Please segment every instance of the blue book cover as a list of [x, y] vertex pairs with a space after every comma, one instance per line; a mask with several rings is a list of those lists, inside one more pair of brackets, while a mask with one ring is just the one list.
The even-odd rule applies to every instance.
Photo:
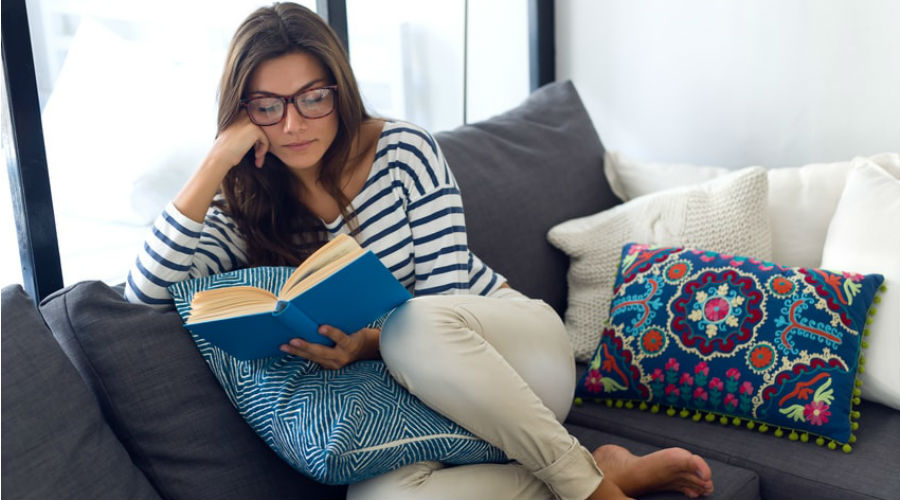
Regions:
[[[352, 334], [377, 320], [412, 297], [410, 293], [370, 250], [343, 259], [339, 264], [308, 277], [315, 283], [310, 286], [300, 286], [302, 292], [287, 300], [260, 288], [242, 286], [232, 287], [226, 304], [214, 319], [185, 323], [188, 329], [239, 359], [245, 360], [284, 355], [278, 347], [297, 337], [307, 341], [331, 346], [334, 342], [318, 333], [319, 326], [324, 324], [338, 328], [347, 334]], [[257, 303], [252, 307], [260, 312], [230, 314], [230, 310], [236, 311], [248, 301]], [[213, 290], [218, 294], [226, 288]]]

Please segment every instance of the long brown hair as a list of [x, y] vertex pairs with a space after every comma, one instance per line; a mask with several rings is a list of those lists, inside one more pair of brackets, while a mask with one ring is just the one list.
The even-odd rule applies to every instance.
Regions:
[[[231, 42], [220, 84], [218, 100], [218, 134], [222, 132], [240, 117], [240, 103], [253, 72], [262, 62], [294, 52], [304, 52], [317, 58], [325, 68], [331, 81], [337, 85], [338, 130], [335, 139], [322, 158], [319, 182], [337, 202], [343, 217], [354, 228], [355, 222], [346, 209], [350, 202], [340, 189], [340, 181], [348, 162], [353, 141], [357, 138], [362, 122], [368, 118], [345, 50], [335, 33], [321, 17], [303, 6], [291, 3], [276, 3], [269, 7], [262, 7], [251, 14], [238, 28]], [[247, 243], [248, 265], [298, 265], [325, 240], [322, 224], [298, 199], [299, 182], [276, 156], [267, 153], [263, 170], [255, 168], [251, 151], [224, 178], [221, 188], [225, 201], [219, 204], [234, 220]]]

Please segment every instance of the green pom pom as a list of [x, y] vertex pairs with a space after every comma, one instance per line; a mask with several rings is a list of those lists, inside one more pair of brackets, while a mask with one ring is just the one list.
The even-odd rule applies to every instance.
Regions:
[[609, 399], [608, 398], [605, 402], [607, 407], [610, 407], [610, 409], [613, 405], [613, 401]]
[[857, 397], [861, 396], [861, 389], [857, 388], [854, 388], [853, 391], [853, 396]]
[[864, 384], [863, 383], [861, 379], [856, 379], [854, 383], [854, 384], [856, 387], [860, 387]]
[[583, 401], [581, 397], [576, 397], [574, 400], [574, 404], [578, 406], [582, 405], [583, 403]]
[[624, 402], [621, 400], [616, 400], [615, 404], [616, 408], [621, 408], [624, 406]]
[[874, 316], [877, 312], [877, 307], [873, 306], [869, 308], [868, 315], [870, 316]]
[[882, 300], [880, 295], [876, 295], [873, 300], [873, 302], [877, 304], [881, 302], [881, 300]]
[[735, 426], [739, 426], [741, 425], [741, 421], [740, 418], [736, 417], [735, 416], [732, 420], [732, 424]]
[[674, 416], [676, 412], [676, 410], [675, 409], [670, 407], [666, 412], [667, 415], [670, 416]]
[[860, 374], [865, 373], [865, 367], [861, 365], [858, 368], [858, 373]]
[[851, 414], [851, 418], [856, 419], [858, 419], [860, 416], [860, 412], [858, 411], [851, 411], [850, 416]]
[[852, 450], [852, 446], [849, 444], [844, 444], [842, 447], [842, 451], [845, 453], [850, 453]]
[[857, 431], [859, 427], [859, 423], [857, 422], [851, 422], [851, 429], [855, 431], [856, 429]]
[[755, 422], [751, 421], [748, 421], [746, 425], [747, 429], [752, 430], [755, 428]]
[[830, 441], [828, 444], [828, 448], [832, 450], [835, 450], [837, 447], [837, 443], [834, 441]]
[[805, 443], [808, 442], [809, 438], [809, 437], [808, 433], [804, 433], [800, 435], [800, 440]]
[[777, 428], [774, 433], [775, 436], [780, 438], [781, 437], [785, 434], [781, 428]]
[[639, 406], [639, 409], [642, 411], [646, 411], [648, 408], [648, 406], [646, 402], [641, 402]]
[[867, 349], [869, 346], [868, 342], [866, 341], [862, 341], [861, 344], [862, 348]]
[[853, 397], [855, 398], [852, 398], [852, 403], [855, 405], [860, 405], [861, 403], [861, 398], [857, 397]]
[[713, 422], [715, 419], [715, 414], [711, 413], [709, 413], [705, 416], [705, 420], [708, 422]]
[[816, 440], [816, 444], [819, 446], [823, 446], [825, 442], [824, 438], [820, 437], [819, 436]]
[[729, 424], [728, 423], [728, 419], [726, 416], [722, 416], [719, 420], [720, 424], [725, 425]]
[[679, 416], [683, 418], [687, 418], [690, 414], [690, 413], [687, 409], [683, 409], [679, 412]]
[[861, 365], [865, 365], [866, 363], [866, 358], [864, 356], [860, 356], [859, 360], [859, 364]]
[[[867, 325], [871, 325], [872, 321], [872, 318], [870, 317], [868, 318], [866, 318], [865, 323]], [[867, 334], [865, 330], [864, 332], [864, 335], [868, 335], [868, 332]]]
[[855, 434], [851, 434], [850, 438], [848, 442], [851, 443], [855, 443], [857, 439]]
[[699, 422], [702, 418], [703, 416], [701, 412], [697, 411], [697, 413], [696, 411], [692, 417], [692, 420], [695, 422]]
[[798, 440], [800, 436], [799, 435], [796, 431], [792, 431], [789, 435], [789, 440], [793, 441], [797, 441]]
[[655, 414], [659, 412], [659, 408], [660, 409], [658, 404], [654, 404], [651, 408], [651, 413]]
[[625, 407], [628, 409], [633, 409], [634, 407], [634, 405], [632, 401], [628, 401], [625, 403]]
[[768, 431], [768, 426], [765, 424], [763, 424], [758, 427], [759, 432], [764, 433]]
[[887, 290], [887, 288], [885, 284], [882, 284], [879, 288], [878, 290], [881, 292], [886, 292]]

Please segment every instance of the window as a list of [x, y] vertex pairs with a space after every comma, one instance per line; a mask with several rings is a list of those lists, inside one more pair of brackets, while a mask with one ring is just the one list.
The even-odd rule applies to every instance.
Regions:
[[411, 0], [347, 0], [350, 58], [367, 107], [378, 116], [407, 120], [434, 132], [487, 118], [519, 104], [529, 93], [528, 70], [527, 3], [520, 0], [493, 0], [489, 2], [471, 2], [464, 0], [433, 0], [426, 2]]
[[[64, 284], [98, 278], [114, 285], [123, 281], [152, 221], [188, 178], [211, 146], [215, 133], [215, 92], [228, 43], [240, 21], [261, 4], [256, 0], [221, 2], [213, 0], [140, 2], [108, 0], [23, 0], [27, 6]], [[346, 0], [351, 58], [367, 107], [376, 115], [410, 121], [436, 132], [486, 118], [518, 104], [528, 93], [528, 7], [535, 1], [401, 0]], [[19, 262], [8, 187], [0, 185], [0, 230], [7, 235], [0, 250], [6, 262]], [[4, 265], [4, 283], [22, 282], [20, 267]], [[4, 148], [8, 147], [8, 120], [4, 122]], [[317, 0], [300, 0], [315, 11]]]
[[[0, 268], [0, 282], [3, 286], [16, 283], [23, 284], [23, 279], [17, 242], [17, 234], [14, 219], [12, 202], [8, 175], [0, 175], [0, 232], [2, 243], [0, 243], [0, 256], [4, 264]], [[0, 95], [2, 102], [0, 112], [0, 141], [5, 156], [12, 153], [12, 135], [7, 96], [5, 75], [0, 67], [0, 76], [3, 80]]]
[[[86, 279], [100, 279], [112, 284], [123, 282], [149, 226], [201, 161], [214, 140], [216, 115], [215, 102], [217, 85], [230, 38], [241, 21], [260, 4], [254, 0], [223, 2], [208, 0], [150, 2], [49, 0], [27, 2], [45, 142], [64, 282], [69, 284]], [[301, 2], [314, 9], [316, 0]]]

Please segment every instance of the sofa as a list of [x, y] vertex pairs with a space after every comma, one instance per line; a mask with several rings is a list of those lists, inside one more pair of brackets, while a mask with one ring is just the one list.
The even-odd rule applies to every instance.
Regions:
[[[124, 301], [121, 286], [85, 280], [55, 292], [36, 305], [18, 284], [2, 289], [2, 498], [343, 498], [347, 487], [318, 484], [291, 469], [255, 435], [225, 397], [174, 310], [160, 311]], [[485, 121], [435, 135], [462, 189], [471, 248], [522, 292], [546, 301], [564, 318], [567, 312], [569, 256], [547, 241], [548, 230], [566, 221], [603, 212], [624, 203], [614, 192], [603, 162], [610, 161], [572, 82], [557, 82], [537, 90], [519, 107]], [[677, 445], [705, 457], [712, 468], [716, 489], [710, 498], [745, 499], [900, 499], [900, 410], [862, 399], [853, 452], [847, 453], [732, 426], [589, 402], [574, 406], [564, 425], [589, 448], [613, 442], [640, 454]], [[676, 493], [655, 493], [644, 498], [684, 498]], [[578, 374], [584, 373], [585, 363], [578, 362]]]

